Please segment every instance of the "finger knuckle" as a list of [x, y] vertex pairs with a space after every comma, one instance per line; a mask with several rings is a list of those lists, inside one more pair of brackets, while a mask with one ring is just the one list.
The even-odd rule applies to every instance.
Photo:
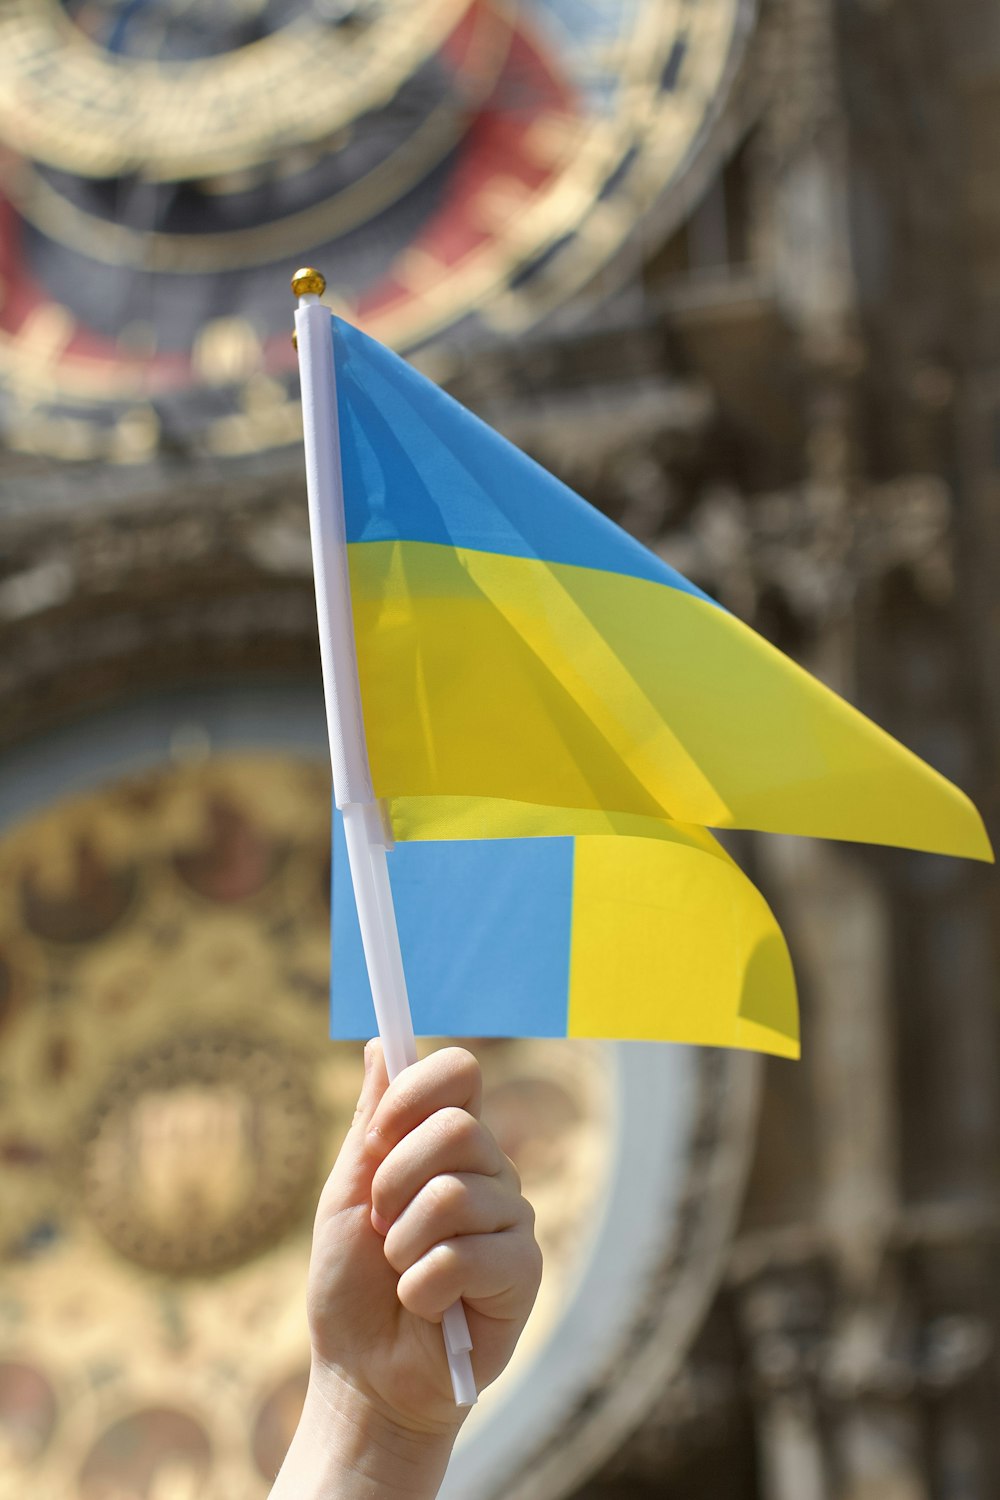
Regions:
[[543, 1257], [541, 1249], [533, 1235], [522, 1231], [513, 1235], [508, 1249], [511, 1274], [516, 1283], [526, 1289], [533, 1288], [536, 1292], [541, 1280], [543, 1267]]
[[420, 1274], [418, 1268], [411, 1268], [400, 1280], [397, 1286], [397, 1296], [402, 1306], [409, 1312], [424, 1319], [433, 1320], [437, 1301], [433, 1294], [433, 1290], [426, 1278]]
[[442, 1050], [440, 1057], [454, 1083], [470, 1094], [478, 1087], [482, 1076], [480, 1066], [474, 1055], [466, 1049], [458, 1047], [450, 1047]]
[[386, 1261], [397, 1274], [401, 1274], [407, 1270], [411, 1260], [407, 1255], [400, 1237], [390, 1229], [384, 1241], [383, 1249]]
[[427, 1191], [430, 1197], [433, 1216], [437, 1219], [450, 1219], [459, 1217], [467, 1204], [469, 1195], [467, 1186], [459, 1177], [449, 1174], [441, 1174], [428, 1184]]
[[509, 1178], [516, 1193], [520, 1194], [523, 1186], [522, 1179], [516, 1164], [497, 1147], [500, 1158], [500, 1171]]
[[371, 1198], [372, 1204], [376, 1211], [384, 1217], [388, 1217], [395, 1200], [396, 1192], [395, 1174], [389, 1165], [385, 1164], [376, 1171], [372, 1180], [371, 1191]]
[[448, 1106], [438, 1111], [435, 1120], [440, 1142], [444, 1146], [454, 1149], [462, 1149], [473, 1144], [477, 1139], [481, 1129], [478, 1121], [464, 1109], [456, 1106]]
[[399, 1300], [405, 1308], [419, 1316], [434, 1319], [454, 1300], [453, 1285], [455, 1278], [455, 1256], [453, 1247], [446, 1242], [434, 1247], [402, 1274], [397, 1289]]

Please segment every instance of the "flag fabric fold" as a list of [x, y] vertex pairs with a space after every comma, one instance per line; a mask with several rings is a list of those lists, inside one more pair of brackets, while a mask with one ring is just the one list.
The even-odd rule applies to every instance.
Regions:
[[[791, 963], [781, 931], [762, 896], [713, 837], [701, 829], [663, 824], [637, 834], [618, 831], [576, 835], [399, 843], [390, 857], [390, 874], [415, 1031], [424, 1035], [539, 1036], [670, 1041], [760, 1050], [788, 1057], [798, 1056], [797, 1008]], [[335, 1036], [363, 1038], [372, 1031], [373, 1013], [340, 816], [334, 826], [333, 946]]]

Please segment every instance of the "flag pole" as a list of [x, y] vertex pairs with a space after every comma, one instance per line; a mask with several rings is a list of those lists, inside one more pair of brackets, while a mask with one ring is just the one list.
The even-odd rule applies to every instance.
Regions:
[[[298, 300], [295, 320], [300, 369], [309, 515], [322, 670], [335, 802], [342, 815], [360, 928], [379, 1031], [390, 1081], [417, 1058], [386, 857], [392, 843], [372, 787], [359, 688], [350, 597], [331, 317], [319, 300], [327, 284], [319, 272], [307, 267], [292, 277], [292, 289]], [[442, 1328], [456, 1404], [470, 1407], [478, 1399], [470, 1355], [472, 1346], [464, 1309], [460, 1300], [443, 1314]]]

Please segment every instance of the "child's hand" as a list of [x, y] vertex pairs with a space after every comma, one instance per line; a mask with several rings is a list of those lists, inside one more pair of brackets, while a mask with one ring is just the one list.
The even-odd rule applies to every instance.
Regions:
[[366, 1077], [354, 1121], [322, 1195], [316, 1219], [307, 1298], [314, 1357], [306, 1413], [273, 1495], [344, 1496], [370, 1494], [422, 1497], [435, 1495], [464, 1413], [455, 1408], [440, 1324], [442, 1312], [460, 1297], [464, 1301], [474, 1348], [472, 1361], [480, 1390], [506, 1366], [535, 1299], [542, 1267], [530, 1208], [521, 1195], [517, 1172], [478, 1119], [481, 1097], [480, 1067], [470, 1053], [449, 1047], [417, 1063], [388, 1085], [380, 1045], [375, 1041], [366, 1048]]

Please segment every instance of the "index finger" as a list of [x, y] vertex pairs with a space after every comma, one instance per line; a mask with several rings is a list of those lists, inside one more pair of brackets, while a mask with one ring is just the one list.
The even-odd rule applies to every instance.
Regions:
[[367, 1135], [368, 1144], [377, 1155], [384, 1157], [413, 1129], [439, 1110], [459, 1107], [478, 1119], [482, 1101], [482, 1079], [479, 1064], [472, 1054], [462, 1048], [450, 1047], [440, 1050], [408, 1067], [394, 1079], [374, 1111]]

